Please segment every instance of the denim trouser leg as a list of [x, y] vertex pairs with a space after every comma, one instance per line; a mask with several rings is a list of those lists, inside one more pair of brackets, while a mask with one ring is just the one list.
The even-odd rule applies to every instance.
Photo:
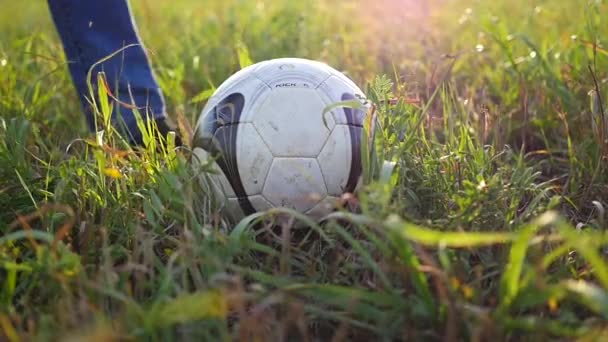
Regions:
[[[165, 117], [165, 106], [163, 96], [151, 69], [149, 61], [137, 33], [127, 0], [48, 0], [48, 4], [69, 62], [69, 69], [85, 111], [90, 129], [94, 129], [93, 112], [86, 98], [90, 96], [87, 84], [87, 72], [96, 63], [128, 45], [137, 44], [123, 50], [110, 59], [95, 67], [92, 73], [92, 84], [95, 90], [97, 73], [101, 71], [105, 73], [110, 90], [121, 102], [137, 106], [144, 120], [148, 115], [156, 119]], [[123, 121], [130, 134], [130, 141], [141, 143], [141, 134], [138, 129], [130, 106], [114, 103], [113, 123], [119, 124]]]

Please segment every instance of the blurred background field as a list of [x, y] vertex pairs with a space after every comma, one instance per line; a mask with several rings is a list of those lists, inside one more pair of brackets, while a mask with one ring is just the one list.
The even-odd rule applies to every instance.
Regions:
[[395, 175], [381, 175], [366, 164], [366, 185], [355, 201], [361, 212], [305, 231], [271, 230], [272, 218], [266, 218], [256, 232], [253, 222], [242, 222], [231, 233], [207, 199], [192, 201], [191, 186], [197, 181], [184, 156], [171, 151], [117, 154], [127, 148], [108, 130], [102, 147], [87, 146], [78, 138], [90, 138], [68, 74], [65, 60], [44, 0], [0, 1], [0, 339], [21, 340], [72, 337], [128, 339], [354, 340], [440, 340], [601, 339], [607, 335], [608, 303], [607, 221], [608, 183], [608, 2], [600, 0], [489, 1], [473, 0], [267, 0], [132, 0], [138, 26], [168, 101], [169, 114], [179, 120], [186, 136], [205, 103], [203, 96], [246, 63], [287, 56], [323, 60], [352, 77], [376, 104], [381, 127], [377, 139], [379, 158], [396, 162]]

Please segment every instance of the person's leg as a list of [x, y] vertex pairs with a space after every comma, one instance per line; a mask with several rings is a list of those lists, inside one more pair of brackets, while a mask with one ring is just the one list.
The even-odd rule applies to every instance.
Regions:
[[148, 116], [156, 120], [160, 131], [164, 134], [172, 128], [166, 122], [164, 98], [153, 73], [147, 56], [137, 32], [127, 0], [105, 0], [101, 1], [79, 0], [48, 0], [48, 4], [68, 60], [70, 73], [84, 108], [90, 128], [95, 129], [94, 114], [87, 99], [90, 95], [87, 83], [87, 74], [95, 64], [115, 53], [113, 57], [106, 60], [95, 67], [92, 72], [91, 84], [95, 87], [97, 83], [97, 73], [101, 71], [105, 73], [108, 85], [112, 94], [120, 101], [114, 103], [113, 124], [118, 125], [125, 124], [130, 143], [142, 144], [141, 133], [137, 127], [132, 105], [136, 106], [144, 119]]

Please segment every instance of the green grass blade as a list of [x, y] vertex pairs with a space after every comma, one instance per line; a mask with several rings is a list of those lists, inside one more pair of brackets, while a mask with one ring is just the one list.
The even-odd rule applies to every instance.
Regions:
[[399, 236], [404, 239], [412, 241], [421, 244], [435, 247], [440, 246], [456, 248], [464, 248], [488, 246], [492, 245], [508, 243], [515, 239], [516, 235], [509, 233], [490, 233], [468, 232], [447, 232], [425, 228], [411, 223], [404, 222], [400, 219], [396, 217], [391, 217], [386, 223], [387, 227], [395, 232]]
[[534, 235], [543, 226], [533, 223], [525, 227], [517, 233], [517, 235], [511, 247], [508, 261], [502, 276], [500, 289], [501, 299], [500, 310], [507, 310], [509, 306], [517, 295], [520, 288], [520, 278], [525, 262], [526, 253], [530, 242]]

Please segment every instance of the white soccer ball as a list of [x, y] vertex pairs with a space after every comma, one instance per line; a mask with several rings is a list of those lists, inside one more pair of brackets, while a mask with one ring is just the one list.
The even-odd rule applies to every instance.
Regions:
[[[331, 212], [337, 199], [344, 193], [352, 193], [357, 189], [361, 176], [361, 144], [367, 104], [363, 92], [345, 75], [323, 63], [303, 59], [283, 58], [263, 62], [244, 68], [225, 81], [208, 101], [197, 124], [193, 142], [194, 162], [207, 163], [211, 157], [216, 172], [207, 176], [226, 213], [235, 221], [247, 215], [274, 207], [288, 207], [317, 219]], [[332, 104], [357, 99], [364, 107], [341, 106], [324, 113]]]

